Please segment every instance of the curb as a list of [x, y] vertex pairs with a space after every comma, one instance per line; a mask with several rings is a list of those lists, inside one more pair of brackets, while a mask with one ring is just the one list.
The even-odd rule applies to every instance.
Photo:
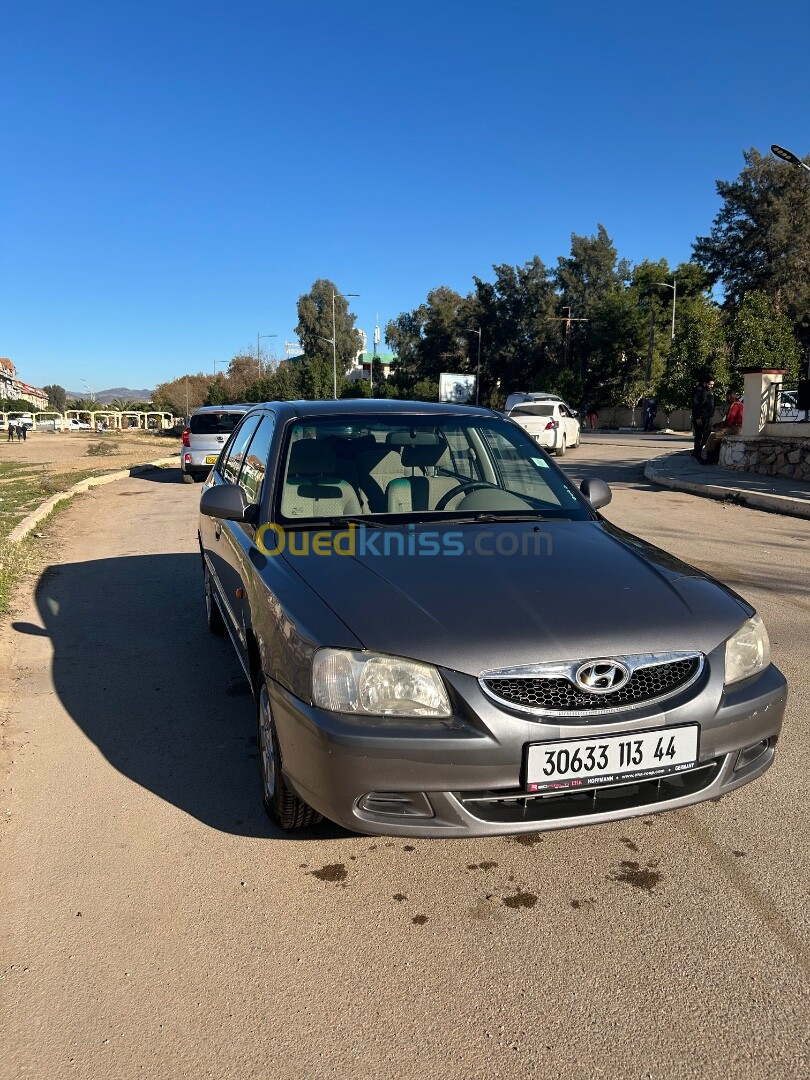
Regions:
[[711, 484], [702, 484], [677, 478], [655, 468], [654, 462], [648, 462], [644, 469], [644, 474], [647, 479], [669, 489], [687, 492], [700, 497], [709, 498], [745, 507], [788, 516], [810, 519], [810, 501], [796, 499], [791, 497]]
[[134, 476], [177, 463], [177, 455], [170, 458], [165, 458], [126, 469], [89, 478], [78, 482], [69, 488], [52, 496], [30, 513], [9, 533], [6, 543], [19, 543], [49, 514], [58, 503], [71, 498], [77, 494], [86, 492], [92, 488]]

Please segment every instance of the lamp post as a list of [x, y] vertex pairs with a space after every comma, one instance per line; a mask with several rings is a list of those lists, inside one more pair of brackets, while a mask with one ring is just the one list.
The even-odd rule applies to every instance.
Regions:
[[771, 150], [773, 154], [782, 160], [788, 163], [801, 168], [810, 173], [810, 166], [795, 154], [791, 151], [784, 148], [776, 144], [771, 144]]
[[263, 334], [257, 333], [257, 359], [260, 377], [264, 375], [260, 354], [260, 340], [266, 338], [274, 338], [279, 335], [273, 333]]
[[213, 373], [215, 377], [217, 374], [217, 364], [223, 365], [227, 365], [231, 362], [227, 360], [218, 360], [214, 359], [213, 364]]
[[331, 342], [333, 355], [333, 399], [337, 400], [337, 378], [336, 355], [336, 324], [335, 301], [337, 294], [344, 298], [351, 297], [359, 297], [361, 294], [351, 293], [339, 293], [332, 287], [332, 323], [333, 333], [331, 339], [321, 339]]
[[676, 279], [673, 277], [673, 283], [663, 282], [653, 282], [653, 284], [660, 285], [668, 288], [673, 291], [672, 304], [671, 339], [673, 342], [675, 338], [675, 309], [676, 305], [677, 283]]
[[480, 397], [480, 378], [481, 356], [481, 346], [482, 330], [479, 328], [464, 328], [465, 332], [469, 332], [477, 334], [478, 338], [477, 366], [475, 402], [478, 406]]

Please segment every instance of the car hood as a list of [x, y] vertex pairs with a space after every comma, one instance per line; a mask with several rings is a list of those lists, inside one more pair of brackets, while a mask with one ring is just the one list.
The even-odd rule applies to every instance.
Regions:
[[[740, 626], [753, 610], [729, 589], [672, 556], [604, 522], [569, 521], [483, 526], [443, 526], [433, 537], [455, 537], [458, 554], [377, 554], [357, 550], [354, 555], [283, 554], [286, 561], [339, 617], [367, 650], [414, 658], [476, 676], [486, 670], [548, 661], [669, 651], [711, 651]], [[418, 527], [409, 534], [403, 529], [364, 530], [382, 552], [387, 534], [403, 533], [419, 545], [427, 527]], [[481, 552], [481, 541], [488, 551], [517, 549], [514, 555]], [[298, 551], [303, 538], [296, 533]]]

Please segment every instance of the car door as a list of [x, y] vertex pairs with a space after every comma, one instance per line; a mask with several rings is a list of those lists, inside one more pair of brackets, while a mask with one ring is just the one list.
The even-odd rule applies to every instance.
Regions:
[[[257, 555], [256, 534], [261, 522], [257, 520], [251, 523], [223, 521], [220, 539], [220, 556], [223, 566], [222, 588], [227, 591], [226, 599], [234, 633], [245, 667], [248, 671], [246, 627], [250, 625], [249, 598], [251, 582], [256, 573], [252, 568]], [[258, 421], [246, 440], [236, 440], [224, 468], [223, 481], [240, 485], [245, 494], [248, 504], [258, 508], [261, 504], [270, 446], [274, 429], [275, 418], [272, 413], [259, 414]]]
[[577, 442], [578, 428], [579, 426], [577, 421], [569, 407], [563, 403], [560, 406], [561, 424], [564, 428], [566, 439], [566, 443], [568, 447], [574, 446]]
[[[201, 515], [201, 538], [205, 557], [217, 591], [223, 603], [226, 619], [230, 629], [235, 632], [239, 621], [233, 610], [234, 592], [235, 587], [228, 540], [228, 526], [236, 524]], [[223, 449], [207, 483], [211, 485], [236, 482], [249, 444], [259, 425], [262, 416], [258, 413], [247, 415]]]

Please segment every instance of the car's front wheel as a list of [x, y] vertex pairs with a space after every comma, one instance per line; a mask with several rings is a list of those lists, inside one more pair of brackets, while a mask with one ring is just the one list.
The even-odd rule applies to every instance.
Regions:
[[283, 777], [280, 748], [273, 718], [269, 694], [264, 676], [260, 673], [258, 678], [257, 707], [259, 759], [264, 808], [273, 822], [283, 829], [288, 830], [317, 824], [323, 817], [290, 790]]

